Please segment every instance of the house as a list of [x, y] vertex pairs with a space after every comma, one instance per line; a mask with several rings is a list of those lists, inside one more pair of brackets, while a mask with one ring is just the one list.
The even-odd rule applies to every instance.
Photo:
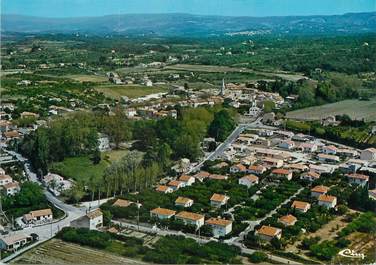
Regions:
[[342, 149], [337, 149], [337, 155], [343, 156], [346, 157], [356, 157], [360, 154], [355, 150], [351, 149], [341, 148]]
[[286, 178], [287, 180], [291, 180], [292, 178], [292, 174], [293, 176], [292, 172], [286, 169], [281, 169], [277, 168], [279, 169], [275, 169], [272, 171], [272, 175], [277, 178]]
[[204, 215], [199, 214], [185, 211], [182, 211], [175, 215], [175, 219], [180, 220], [186, 225], [193, 225], [197, 227], [195, 228], [199, 228], [204, 225]]
[[163, 185], [159, 185], [156, 189], [157, 192], [166, 193], [164, 194], [171, 193], [174, 191], [171, 187]]
[[263, 160], [264, 164], [270, 167], [279, 168], [283, 166], [283, 160], [279, 159], [272, 158], [266, 157]]
[[303, 172], [308, 170], [309, 169], [307, 165], [303, 164], [290, 164], [285, 167], [288, 168], [290, 170], [294, 172]]
[[4, 236], [0, 237], [0, 249], [3, 250], [13, 252], [17, 251], [17, 250], [25, 245], [32, 240], [32, 237], [27, 235], [21, 234], [18, 234], [14, 235]]
[[294, 216], [290, 214], [283, 216], [278, 219], [278, 221], [284, 225], [285, 226], [292, 226], [297, 222], [297, 218]]
[[206, 224], [210, 226], [212, 229], [213, 236], [217, 238], [219, 237], [223, 237], [232, 232], [232, 221], [224, 219], [218, 218], [211, 218], [206, 221]]
[[334, 163], [338, 163], [340, 161], [339, 157], [335, 155], [323, 154], [321, 154], [321, 153], [317, 155], [318, 160], [322, 162]]
[[214, 193], [210, 199], [210, 202], [211, 206], [216, 207], [222, 207], [220, 206], [225, 205], [230, 198], [231, 197], [229, 197], [225, 195]]
[[38, 210], [34, 211], [30, 211], [28, 214], [24, 214], [23, 218], [22, 218], [24, 223], [29, 224], [41, 224], [45, 223], [50, 222], [53, 220], [53, 214], [51, 209], [47, 208], [47, 209]]
[[6, 195], [11, 196], [12, 196], [19, 192], [21, 189], [18, 182], [15, 181], [15, 182], [8, 183], [2, 186], [3, 190], [5, 191]]
[[170, 187], [175, 191], [179, 189], [180, 188], [184, 187], [185, 184], [183, 184], [185, 183], [177, 180], [173, 180], [171, 181], [167, 184]]
[[300, 179], [304, 180], [308, 180], [308, 181], [312, 182], [319, 179], [320, 178], [320, 174], [313, 171], [308, 171], [310, 172], [303, 173], [300, 178]]
[[39, 117], [39, 115], [35, 113], [31, 112], [25, 112], [27, 111], [23, 112], [20, 114], [20, 117], [23, 119], [29, 118], [33, 118], [38, 119]]
[[280, 239], [282, 235], [282, 230], [278, 228], [270, 226], [263, 225], [260, 229], [256, 230], [255, 235], [259, 236], [262, 240], [269, 241], [270, 241], [274, 238], [276, 238]]
[[90, 230], [98, 230], [98, 229], [103, 227], [103, 214], [101, 210], [100, 209], [96, 209], [77, 219], [72, 221], [70, 224], [72, 227], [79, 228], [86, 228]]
[[229, 165], [229, 164], [225, 162], [221, 162], [211, 167], [214, 168], [221, 169], [222, 168], [230, 166]]
[[118, 199], [111, 205], [117, 207], [122, 207], [124, 208], [130, 206], [132, 203], [133, 205], [133, 202], [126, 200], [122, 199]]
[[335, 207], [337, 203], [337, 197], [324, 194], [323, 194], [318, 197], [318, 205], [323, 206], [329, 209]]
[[360, 159], [363, 160], [372, 161], [376, 161], [376, 148], [367, 148], [369, 149], [362, 150], [360, 154]]
[[316, 144], [310, 143], [302, 143], [299, 147], [302, 151], [303, 152], [308, 153], [312, 153], [317, 151], [318, 147]]
[[98, 149], [101, 153], [102, 152], [110, 150], [110, 141], [108, 136], [104, 134], [98, 133]]
[[5, 136], [2, 138], [9, 140], [13, 139], [17, 139], [20, 138], [20, 135], [18, 131], [14, 130], [11, 131], [3, 132], [3, 136]]
[[321, 148], [321, 152], [325, 153], [323, 154], [336, 155], [337, 151], [337, 148], [333, 145], [328, 145], [330, 146], [325, 146]]
[[294, 200], [291, 206], [291, 207], [301, 212], [306, 213], [311, 207], [310, 203]]
[[309, 166], [310, 170], [321, 174], [324, 173], [333, 173], [334, 169], [335, 168], [329, 165], [324, 164], [318, 165], [310, 164]]
[[228, 178], [228, 176], [224, 175], [215, 174], [211, 174], [210, 176], [209, 174], [209, 179], [216, 180], [227, 180]]
[[351, 174], [347, 174], [346, 176], [348, 177], [350, 184], [360, 185], [364, 187], [365, 186], [367, 185], [369, 180], [369, 176], [362, 174], [355, 173]]
[[294, 148], [295, 147], [295, 143], [293, 141], [287, 140], [282, 142], [277, 146], [283, 149], [287, 149], [290, 150]]
[[244, 185], [248, 187], [246, 188], [250, 188], [251, 186], [259, 183], [259, 178], [257, 176], [250, 174], [248, 175], [247, 175], [239, 179], [239, 181], [238, 181], [240, 185]]
[[195, 184], [195, 178], [191, 176], [187, 175], [183, 175], [181, 176], [180, 176], [179, 180], [178, 178], [179, 181], [184, 183], [184, 186], [191, 186], [194, 182]]
[[310, 138], [306, 135], [299, 133], [297, 134], [293, 136], [292, 135], [292, 140], [302, 142], [306, 142], [310, 140]]
[[210, 175], [210, 173], [205, 171], [201, 171], [197, 173], [193, 176], [193, 177], [201, 182], [205, 179], [209, 177]]
[[372, 189], [374, 190], [369, 190], [368, 193], [370, 199], [376, 200], [376, 189]]
[[13, 181], [12, 177], [8, 176], [10, 175], [1, 174], [0, 177], [0, 186], [4, 186], [3, 185], [11, 183]]
[[192, 199], [184, 197], [180, 197], [180, 195], [175, 201], [175, 206], [178, 206], [186, 208], [186, 207], [190, 207], [192, 206], [194, 201]]
[[267, 170], [266, 167], [265, 167], [261, 165], [251, 165], [253, 166], [249, 166], [247, 172], [251, 174], [261, 175], [262, 174]]
[[247, 171], [247, 168], [243, 165], [239, 163], [239, 164], [234, 165], [230, 167], [230, 173], [234, 173], [245, 172]]
[[168, 209], [158, 207], [150, 211], [150, 216], [155, 218], [162, 219], [168, 219], [174, 216], [176, 212], [176, 211]]
[[327, 193], [329, 190], [329, 188], [325, 186], [321, 185], [317, 186], [315, 186], [315, 187], [311, 189], [311, 196], [314, 197], [318, 198], [321, 195], [327, 194]]

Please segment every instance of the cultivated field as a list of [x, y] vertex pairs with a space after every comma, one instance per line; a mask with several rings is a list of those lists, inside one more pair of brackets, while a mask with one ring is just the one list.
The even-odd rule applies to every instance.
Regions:
[[26, 252], [11, 262], [11, 264], [144, 264], [142, 262], [121, 257], [107, 252], [89, 248], [74, 244], [61, 241], [57, 239], [53, 239], [36, 247]]
[[104, 76], [92, 75], [68, 75], [64, 77], [66, 77], [72, 79], [76, 81], [83, 82], [104, 82], [108, 81], [108, 78]]
[[338, 115], [345, 114], [349, 115], [353, 119], [364, 119], [367, 121], [376, 121], [376, 98], [374, 98], [369, 101], [351, 100], [346, 100], [334, 103], [297, 110], [287, 113], [288, 118], [304, 120], [319, 120], [328, 116], [329, 115]]
[[167, 91], [166, 90], [166, 88], [162, 87], [149, 87], [137, 85], [108, 85], [104, 86], [98, 86], [96, 89], [100, 92], [104, 93], [106, 96], [118, 99], [122, 96], [126, 96], [130, 98], [135, 98], [145, 96], [151, 94], [163, 92]]

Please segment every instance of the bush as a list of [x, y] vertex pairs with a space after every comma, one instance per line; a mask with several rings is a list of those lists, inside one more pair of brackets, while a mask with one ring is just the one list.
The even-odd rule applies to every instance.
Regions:
[[257, 263], [264, 262], [268, 260], [268, 258], [267, 254], [266, 254], [262, 252], [257, 251], [255, 252], [249, 256], [249, 261], [253, 263]]
[[65, 227], [58, 233], [57, 237], [65, 241], [79, 244], [97, 248], [102, 249], [103, 249], [109, 246], [111, 237], [109, 234], [100, 232], [95, 230], [90, 230], [86, 228], [80, 228], [78, 229], [69, 227]]

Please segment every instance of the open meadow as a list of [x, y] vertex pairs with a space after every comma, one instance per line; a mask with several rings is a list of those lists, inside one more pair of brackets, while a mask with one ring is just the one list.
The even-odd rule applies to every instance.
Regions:
[[123, 96], [126, 96], [130, 98], [135, 98], [145, 96], [151, 94], [163, 92], [166, 92], [167, 89], [163, 87], [157, 86], [159, 87], [149, 87], [138, 85], [106, 85], [102, 86], [99, 86], [95, 89], [100, 92], [101, 92], [105, 95], [112, 98], [119, 99]]
[[330, 115], [340, 115], [345, 114], [349, 115], [353, 119], [364, 119], [367, 121], [376, 121], [376, 97], [368, 101], [352, 100], [346, 100], [334, 103], [318, 106], [301, 109], [293, 111], [287, 113], [287, 117], [291, 119], [306, 120], [319, 120], [324, 118]]

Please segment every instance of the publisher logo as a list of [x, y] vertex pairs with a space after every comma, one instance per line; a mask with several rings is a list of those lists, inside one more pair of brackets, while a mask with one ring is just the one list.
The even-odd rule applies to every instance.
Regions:
[[341, 256], [351, 258], [357, 258], [364, 259], [365, 257], [365, 255], [361, 253], [356, 253], [355, 251], [348, 249], [343, 249], [345, 250], [341, 250], [338, 254]]

